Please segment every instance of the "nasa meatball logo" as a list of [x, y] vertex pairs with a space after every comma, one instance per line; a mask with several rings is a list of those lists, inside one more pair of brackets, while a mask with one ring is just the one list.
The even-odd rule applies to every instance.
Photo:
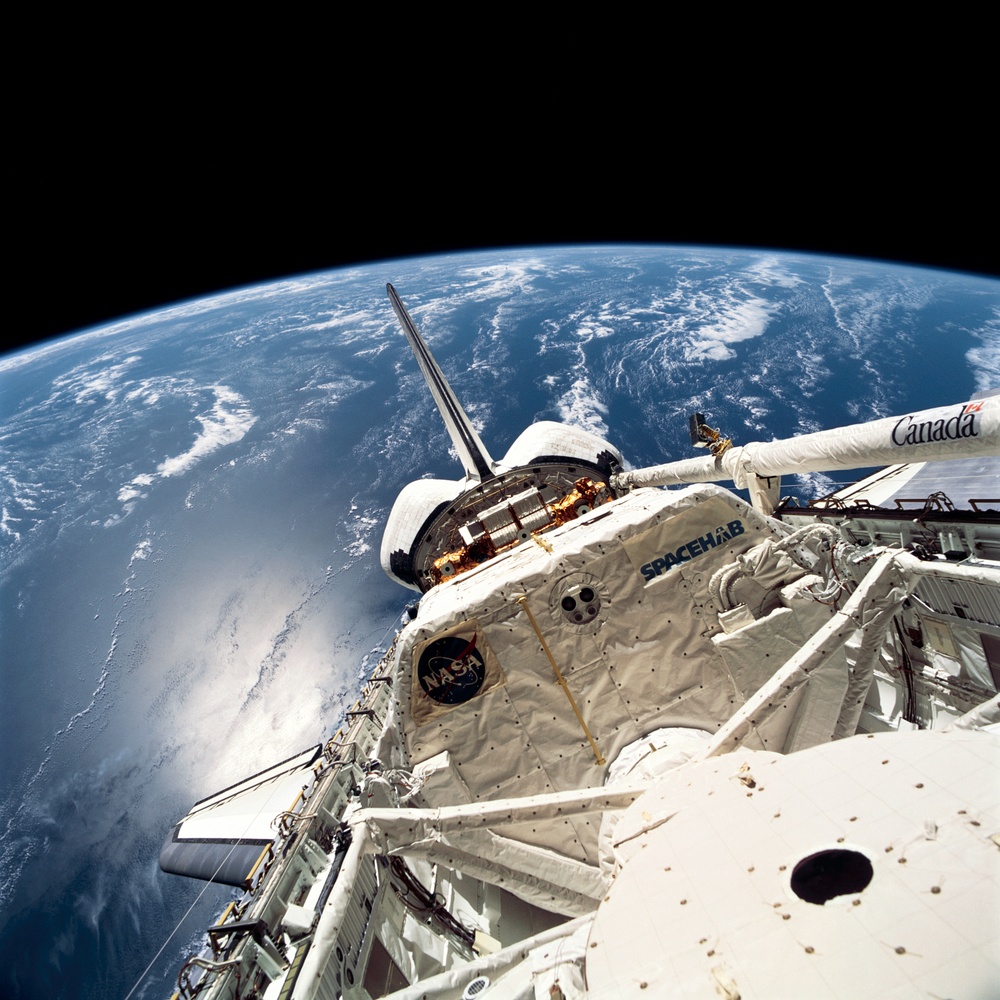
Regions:
[[471, 639], [461, 636], [447, 636], [431, 642], [422, 652], [418, 666], [418, 679], [423, 692], [434, 701], [442, 705], [456, 705], [464, 703], [476, 696], [482, 688], [486, 677], [486, 664], [482, 653], [476, 648], [478, 636], [474, 634]]

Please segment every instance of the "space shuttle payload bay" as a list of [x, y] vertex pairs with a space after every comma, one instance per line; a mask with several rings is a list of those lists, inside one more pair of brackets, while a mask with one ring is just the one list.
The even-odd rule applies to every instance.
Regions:
[[[210, 947], [181, 969], [180, 993], [222, 1000], [253, 990], [262, 998], [644, 998], [659, 991], [694, 997], [988, 995], [1000, 978], [1000, 786], [1000, 507], [995, 478], [976, 482], [978, 509], [890, 509], [832, 501], [809, 509], [774, 503], [774, 478], [825, 462], [929, 461], [968, 455], [995, 465], [1000, 449], [1000, 395], [784, 442], [747, 446], [654, 470], [626, 471], [618, 448], [586, 432], [545, 421], [526, 428], [498, 462], [491, 458], [392, 286], [390, 299], [466, 471], [459, 480], [419, 480], [403, 489], [387, 521], [380, 560], [391, 577], [422, 595], [334, 738], [195, 806], [168, 838], [160, 865], [198, 878], [238, 856], [232, 881], [246, 891], [209, 931]], [[241, 839], [247, 809], [266, 810], [285, 796], [289, 803], [251, 846]], [[704, 480], [743, 478], [759, 505]], [[646, 484], [681, 480], [689, 485], [668, 491]]]

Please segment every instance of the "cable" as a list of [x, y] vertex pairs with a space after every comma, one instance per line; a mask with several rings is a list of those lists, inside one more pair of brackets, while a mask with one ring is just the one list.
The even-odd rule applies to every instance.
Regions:
[[391, 873], [403, 884], [403, 891], [393, 883], [393, 889], [404, 904], [416, 911], [429, 913], [447, 930], [458, 938], [470, 948], [475, 944], [475, 933], [464, 926], [445, 908], [443, 897], [438, 893], [433, 893], [420, 883], [401, 858], [396, 855], [389, 858]]
[[145, 969], [124, 999], [128, 1000], [140, 985], [176, 933], [193, 910], [209, 886], [213, 884], [214, 878], [239, 842], [237, 841], [226, 857], [213, 874], [212, 879], [208, 880], [188, 909], [175, 926]]
[[901, 624], [898, 616], [893, 615], [893, 621], [900, 645], [900, 654], [901, 662], [898, 668], [904, 680], [905, 691], [902, 718], [907, 722], [919, 725], [919, 721], [916, 712], [916, 699], [914, 686], [912, 662], [908, 654]]
[[150, 962], [140, 975], [138, 979], [124, 999], [129, 1000], [141, 984], [174, 936], [181, 927], [209, 887], [214, 884], [214, 879], [236, 849], [242, 843], [243, 838], [263, 811], [263, 804], [258, 810], [256, 815], [249, 820], [241, 836], [236, 840], [211, 877], [204, 886], [170, 933]]
[[[210, 886], [215, 884], [214, 879], [239, 845], [243, 842], [243, 838], [265, 809], [262, 804], [255, 816], [249, 820], [241, 836], [233, 842], [232, 846], [211, 877], [207, 880], [201, 890], [152, 958], [124, 999], [129, 1000], [142, 983], [173, 938], [190, 915]], [[374, 648], [379, 650], [394, 627], [398, 626], [394, 618], [386, 629], [381, 639]], [[376, 669], [394, 650], [398, 638], [398, 634], [387, 650], [379, 660]]]

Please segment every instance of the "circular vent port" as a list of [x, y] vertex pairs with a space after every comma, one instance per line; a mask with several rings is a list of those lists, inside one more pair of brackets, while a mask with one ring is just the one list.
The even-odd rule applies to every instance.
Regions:
[[872, 880], [873, 868], [869, 859], [858, 851], [843, 849], [832, 849], [818, 852], [803, 859], [793, 869], [790, 882], [792, 890], [799, 898], [814, 904], [821, 905], [838, 896], [858, 893], [864, 890]]
[[558, 624], [567, 623], [580, 629], [590, 631], [596, 630], [607, 617], [610, 605], [610, 594], [601, 581], [589, 574], [575, 573], [557, 582], [550, 595], [550, 609], [554, 619]]
[[574, 624], [583, 624], [592, 620], [598, 615], [601, 605], [600, 597], [596, 593], [594, 589], [588, 586], [575, 588], [575, 593], [569, 593], [562, 598], [561, 605], [567, 620]]
[[490, 980], [485, 976], [479, 976], [468, 983], [463, 992], [462, 996], [462, 1000], [473, 1000], [473, 998], [480, 996], [486, 991], [490, 984]]

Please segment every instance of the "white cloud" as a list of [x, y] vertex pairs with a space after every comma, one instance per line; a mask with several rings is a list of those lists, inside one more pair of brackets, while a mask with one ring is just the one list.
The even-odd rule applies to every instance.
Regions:
[[239, 394], [225, 386], [213, 386], [215, 401], [211, 411], [196, 418], [203, 428], [191, 447], [184, 453], [164, 460], [157, 468], [158, 474], [165, 478], [183, 474], [204, 458], [223, 447], [241, 440], [257, 420], [246, 401]]
[[982, 342], [978, 346], [971, 349], [965, 355], [975, 374], [976, 392], [984, 392], [1000, 389], [1000, 309], [997, 309], [993, 320], [986, 323], [983, 329], [972, 333]]
[[761, 336], [765, 331], [772, 316], [777, 308], [773, 305], [758, 297], [741, 300], [732, 299], [721, 303], [690, 331], [683, 353], [686, 360], [692, 361], [705, 359], [726, 360], [736, 355], [730, 345]]
[[603, 438], [607, 438], [609, 433], [605, 418], [608, 413], [608, 408], [599, 397], [596, 391], [588, 380], [579, 376], [558, 401], [557, 406], [561, 421], [587, 430]]

